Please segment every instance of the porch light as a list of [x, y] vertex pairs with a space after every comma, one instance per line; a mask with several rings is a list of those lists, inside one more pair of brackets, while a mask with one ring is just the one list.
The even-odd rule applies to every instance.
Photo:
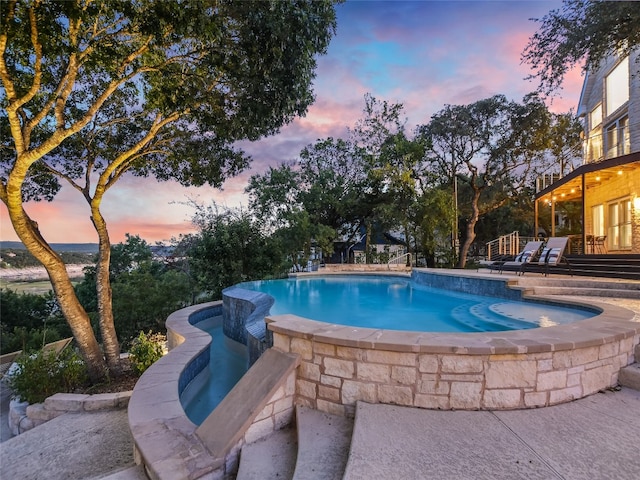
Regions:
[[571, 191], [572, 194], [575, 193], [575, 188], [572, 188]]
[[618, 170], [617, 174], [620, 175], [624, 174], [623, 173], [623, 171], [622, 170]]
[[596, 176], [595, 180], [598, 181], [600, 181], [601, 177], [600, 179], [600, 176]]
[[634, 203], [633, 201], [634, 206], [634, 210], [637, 212], [640, 211], [640, 196], [638, 196], [634, 198]]

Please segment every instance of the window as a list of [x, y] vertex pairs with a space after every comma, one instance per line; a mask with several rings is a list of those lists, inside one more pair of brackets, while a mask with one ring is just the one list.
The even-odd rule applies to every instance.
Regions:
[[603, 158], [602, 131], [602, 127], [598, 127], [591, 131], [590, 134], [587, 145], [587, 162], [593, 162], [601, 160]]
[[593, 129], [602, 123], [602, 104], [598, 104], [590, 113], [589, 118], [589, 127], [591, 131]]
[[593, 236], [600, 236], [604, 235], [604, 207], [601, 203], [600, 205], [596, 205], [592, 207]]
[[610, 115], [626, 103], [629, 99], [629, 60], [626, 56], [609, 74], [605, 79], [606, 109], [606, 116]]
[[612, 250], [630, 249], [632, 237], [631, 226], [631, 199], [627, 198], [608, 204], [609, 215], [608, 242], [608, 248]]
[[605, 139], [606, 144], [607, 158], [612, 158], [630, 153], [629, 119], [628, 116], [623, 116], [615, 121], [607, 127]]

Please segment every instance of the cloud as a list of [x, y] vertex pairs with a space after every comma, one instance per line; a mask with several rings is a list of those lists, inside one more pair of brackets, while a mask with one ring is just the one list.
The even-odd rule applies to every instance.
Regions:
[[[343, 137], [362, 115], [365, 94], [370, 93], [379, 99], [404, 104], [408, 131], [426, 122], [447, 104], [467, 104], [501, 93], [516, 101], [537, 87], [535, 83], [524, 79], [531, 73], [528, 66], [521, 63], [520, 55], [530, 37], [540, 25], [529, 19], [543, 17], [549, 10], [561, 7], [561, 0], [545, 1], [350, 1], [337, 5], [338, 28], [326, 55], [318, 57], [316, 76], [313, 83], [316, 100], [305, 115], [282, 127], [279, 134], [254, 142], [237, 143], [253, 158], [250, 169], [225, 182], [222, 191], [208, 187], [186, 188], [174, 182], [158, 182], [149, 178], [124, 177], [105, 197], [103, 209], [114, 242], [123, 241], [125, 233], [139, 234], [149, 241], [163, 240], [190, 231], [193, 209], [185, 204], [190, 197], [204, 204], [214, 201], [224, 206], [233, 207], [248, 204], [244, 190], [251, 175], [264, 173], [269, 167], [295, 160], [304, 147], [326, 137]], [[52, 204], [27, 204], [27, 210], [38, 222], [46, 238], [53, 242], [96, 241], [86, 204], [77, 192], [65, 187]], [[563, 112], [576, 107], [583, 82], [578, 67], [567, 74], [562, 94], [550, 103], [552, 111]], [[3, 205], [0, 210], [2, 226], [0, 237], [5, 240], [16, 239], [8, 221], [6, 209]]]

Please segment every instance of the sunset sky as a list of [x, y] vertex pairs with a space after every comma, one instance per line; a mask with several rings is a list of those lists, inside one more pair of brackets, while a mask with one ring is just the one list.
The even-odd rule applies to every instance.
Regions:
[[[102, 211], [107, 221], [113, 244], [123, 241], [126, 233], [137, 234], [152, 244], [193, 231], [190, 221], [193, 210], [184, 204], [190, 197], [207, 205], [214, 199], [220, 205], [234, 207], [247, 204], [244, 189], [250, 176], [286, 161], [294, 160], [302, 148], [320, 138], [346, 136], [346, 129], [362, 116], [365, 94], [370, 93], [378, 99], [405, 105], [407, 131], [412, 132], [415, 126], [428, 123], [431, 116], [448, 104], [468, 104], [499, 93], [518, 101], [537, 86], [524, 78], [531, 72], [519, 61], [522, 50], [539, 25], [530, 18], [540, 18], [550, 10], [561, 7], [561, 1], [349, 1], [337, 6], [338, 27], [327, 54], [319, 58], [314, 85], [316, 100], [304, 117], [281, 129], [280, 134], [257, 142], [240, 144], [253, 158], [252, 167], [241, 175], [226, 182], [222, 191], [205, 188], [185, 188], [173, 183], [131, 177], [123, 178], [104, 198]], [[76, 191], [66, 186], [52, 203], [28, 203], [26, 209], [37, 222], [44, 237], [50, 242], [73, 243], [96, 243], [97, 239], [89, 218], [88, 206]], [[582, 84], [580, 69], [574, 69], [565, 80], [563, 90], [550, 106], [553, 111], [564, 112], [576, 108]], [[0, 204], [0, 240], [18, 240], [11, 226], [4, 204]]]

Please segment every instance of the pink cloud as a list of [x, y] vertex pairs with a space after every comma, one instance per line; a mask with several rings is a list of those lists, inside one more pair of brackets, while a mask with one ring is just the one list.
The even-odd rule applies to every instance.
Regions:
[[[212, 201], [231, 207], [246, 205], [247, 200], [244, 190], [251, 175], [264, 172], [269, 167], [296, 159], [303, 147], [325, 137], [346, 137], [347, 131], [362, 115], [365, 93], [370, 93], [380, 100], [404, 104], [408, 133], [449, 104], [467, 104], [500, 93], [515, 101], [536, 88], [536, 84], [523, 79], [530, 73], [529, 66], [520, 63], [520, 53], [539, 25], [528, 18], [541, 16], [562, 4], [559, 0], [540, 2], [431, 2], [363, 2], [351, 1], [338, 5], [338, 29], [326, 56], [319, 56], [314, 86], [316, 101], [304, 116], [282, 127], [279, 134], [259, 141], [238, 143], [253, 159], [250, 169], [225, 182], [223, 189], [183, 187], [174, 182], [157, 182], [152, 179], [125, 177], [105, 197], [103, 208], [114, 242], [123, 241], [125, 233], [139, 234], [149, 241], [163, 240], [189, 231], [193, 210], [185, 204], [189, 197], [206, 204]], [[52, 204], [28, 204], [27, 209], [38, 222], [46, 238], [53, 242], [75, 241], [96, 242], [86, 203], [77, 192], [65, 187]], [[578, 67], [567, 74], [562, 94], [550, 103], [552, 111], [563, 112], [577, 106], [582, 80]], [[8, 220], [6, 209], [3, 205], [0, 209], [1, 235], [2, 240], [16, 239]]]

